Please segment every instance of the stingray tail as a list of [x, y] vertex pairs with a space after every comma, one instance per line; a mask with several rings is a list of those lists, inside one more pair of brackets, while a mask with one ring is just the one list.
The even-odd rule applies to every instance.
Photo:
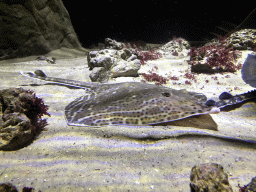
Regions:
[[254, 99], [256, 98], [256, 89], [251, 91], [250, 91], [246, 93], [238, 95], [242, 100], [243, 101], [247, 100]]
[[206, 102], [205, 105], [214, 107], [221, 108], [221, 110], [229, 106], [233, 106], [233, 108], [236, 108], [236, 105], [243, 104], [243, 102], [256, 99], [256, 90], [253, 90], [246, 93], [240, 94], [234, 96], [227, 92], [223, 92], [219, 97], [219, 101], [217, 101], [217, 102], [211, 99]]
[[84, 82], [71, 80], [59, 78], [49, 77], [42, 71], [41, 70], [37, 70], [33, 72], [20, 71], [20, 74], [24, 76], [29, 78], [38, 79], [43, 81], [52, 82], [58, 84], [65, 85], [73, 87], [86, 89], [87, 88], [92, 89], [96, 88], [99, 84], [98, 83], [88, 82]]
[[251, 100], [255, 100], [256, 98], [256, 90], [253, 90], [246, 93], [241, 94], [233, 96], [230, 93], [224, 92], [219, 96], [220, 101], [216, 102], [215, 106], [221, 108], [221, 111], [227, 111], [232, 110], [238, 107], [240, 107], [243, 103]]

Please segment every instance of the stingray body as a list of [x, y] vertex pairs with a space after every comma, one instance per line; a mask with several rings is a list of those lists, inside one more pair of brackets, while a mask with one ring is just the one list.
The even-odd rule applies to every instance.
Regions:
[[91, 95], [79, 98], [69, 104], [65, 109], [65, 115], [69, 125], [105, 125], [114, 124], [137, 125], [148, 125], [171, 121], [184, 118], [193, 115], [207, 113], [212, 109], [205, 105], [206, 98], [204, 95], [192, 92], [188, 92], [185, 90], [175, 90], [160, 86], [136, 82], [127, 82], [101, 86]]
[[47, 77], [42, 71], [38, 70], [33, 73], [29, 72], [21, 72], [21, 74], [27, 77], [38, 79], [81, 88], [90, 88], [91, 94], [84, 96], [78, 98], [65, 107], [65, 115], [68, 125], [83, 126], [120, 125], [152, 125], [181, 119], [195, 115], [206, 114], [211, 111], [213, 106], [204, 105], [207, 99], [206, 96], [200, 93], [185, 91], [187, 90], [177, 90], [162, 86], [138, 82], [130, 82], [111, 84], [89, 83], [50, 77]]
[[68, 125], [81, 126], [123, 125], [151, 125], [165, 123], [182, 119], [192, 116], [220, 112], [220, 109], [225, 107], [243, 103], [243, 101], [256, 98], [256, 90], [246, 93], [233, 96], [230, 93], [224, 92], [219, 96], [220, 101], [207, 100], [207, 98], [204, 94], [186, 91], [185, 89], [181, 90], [172, 89], [167, 87], [139, 82], [130, 82], [110, 84], [104, 84], [89, 82], [83, 82], [64, 79], [51, 77], [46, 76], [42, 71], [38, 70], [34, 72], [19, 72], [24, 76], [28, 77], [56, 83], [90, 90], [90, 94], [78, 98], [65, 107], [65, 116]]

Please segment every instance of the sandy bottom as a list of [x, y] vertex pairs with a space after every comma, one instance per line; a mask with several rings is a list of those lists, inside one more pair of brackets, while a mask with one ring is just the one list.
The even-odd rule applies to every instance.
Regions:
[[[113, 126], [96, 128], [67, 126], [64, 116], [64, 109], [66, 105], [76, 98], [86, 93], [84, 89], [71, 89], [64, 86], [51, 85], [32, 79], [27, 79], [19, 74], [19, 70], [30, 71], [40, 69], [50, 76], [90, 82], [86, 57], [84, 53], [66, 50], [59, 50], [47, 55], [57, 57], [56, 64], [50, 64], [44, 61], [35, 61], [36, 56], [20, 59], [0, 61], [0, 72], [1, 80], [0, 89], [6, 89], [12, 87], [20, 87], [35, 91], [37, 96], [43, 98], [46, 105], [50, 106], [47, 130], [41, 133], [36, 141], [27, 147], [17, 151], [7, 152], [1, 151], [0, 182], [10, 182], [20, 190], [25, 186], [34, 188], [43, 192], [50, 191], [158, 191], [179, 191], [186, 192], [190, 191], [189, 185], [191, 168], [196, 165], [204, 163], [220, 163], [229, 176], [229, 180], [234, 192], [238, 191], [237, 184], [244, 185], [249, 183], [256, 174], [256, 156], [255, 152], [256, 132], [256, 105], [252, 101], [233, 111], [211, 115], [218, 126], [218, 131], [213, 131], [201, 129], [169, 126], [146, 126], [142, 127], [122, 126]], [[140, 72], [146, 72], [157, 66], [156, 73], [165, 76], [179, 76], [179, 81], [169, 81], [167, 86], [177, 89], [184, 89], [203, 93], [209, 98], [217, 99], [218, 95], [224, 91], [229, 91], [234, 95], [254, 89], [241, 80], [241, 72], [209, 75], [196, 75], [196, 82], [190, 79], [191, 85], [185, 84], [186, 80], [183, 76], [188, 68], [185, 58], [164, 58], [156, 61], [151, 61], [141, 68]], [[140, 81], [140, 78], [119, 78], [112, 82], [131, 81]], [[250, 52], [243, 52], [243, 59]], [[229, 137], [235, 139], [220, 139]]]

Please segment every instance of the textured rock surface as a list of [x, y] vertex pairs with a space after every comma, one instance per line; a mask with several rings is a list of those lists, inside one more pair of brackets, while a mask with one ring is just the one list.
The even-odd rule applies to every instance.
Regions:
[[113, 49], [120, 50], [123, 48], [124, 44], [116, 41], [112, 39], [108, 38], [106, 38], [105, 41], [105, 47], [109, 49]]
[[256, 46], [256, 29], [245, 29], [232, 33], [227, 39], [227, 45], [234, 48], [234, 49], [243, 50], [250, 50], [255, 48]]
[[210, 163], [206, 163], [208, 164], [202, 164], [198, 166], [193, 167], [191, 171], [190, 179], [191, 181], [190, 185], [191, 189], [192, 192], [200, 192], [204, 191], [213, 192], [221, 192], [219, 191], [226, 192], [231, 192], [233, 191], [229, 183], [228, 178], [228, 174], [224, 172], [224, 170], [222, 166], [218, 164]]
[[248, 192], [255, 192], [256, 190], [256, 177], [254, 177], [248, 185], [245, 191]]
[[24, 1], [4, 0], [0, 2], [0, 49], [0, 59], [5, 59], [28, 56], [31, 55], [45, 54], [52, 50], [64, 47], [78, 49], [83, 49], [80, 44], [74, 30], [68, 13], [61, 0], [46, 0], [36, 1], [30, 0]]
[[15, 186], [14, 186], [10, 183], [3, 183], [1, 184], [0, 185], [0, 191], [3, 192], [18, 192], [18, 191]]
[[174, 39], [162, 46], [158, 49], [162, 51], [163, 53], [163, 55], [182, 56], [187, 56], [188, 50], [190, 47], [190, 46], [189, 42], [182, 38], [174, 38]]
[[0, 91], [0, 150], [14, 150], [19, 149], [32, 142], [35, 137], [41, 132], [46, 125], [46, 121], [40, 119], [42, 114], [47, 114], [46, 111], [48, 107], [43, 104], [42, 100], [37, 98], [31, 91], [27, 91], [21, 88], [15, 88], [11, 89], [5, 89]]
[[121, 77], [133, 76], [138, 76], [138, 73], [137, 73], [140, 68], [141, 64], [140, 62], [130, 49], [114, 50], [116, 49], [103, 49], [105, 50], [95, 51], [90, 52], [89, 51], [87, 59], [89, 68], [93, 71], [90, 75], [90, 77], [92, 81], [105, 82], [109, 80], [110, 78]]

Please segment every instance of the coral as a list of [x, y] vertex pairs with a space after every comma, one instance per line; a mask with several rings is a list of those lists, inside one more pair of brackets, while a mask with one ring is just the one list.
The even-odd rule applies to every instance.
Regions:
[[[220, 38], [219, 43], [215, 43], [198, 48], [192, 47], [189, 53], [187, 54], [191, 57], [190, 58], [189, 64], [194, 65], [201, 64], [203, 63], [209, 66], [217, 72], [234, 72], [239, 69], [241, 69], [241, 65], [236, 66], [234, 63], [237, 59], [239, 54], [239, 51], [233, 49], [233, 48], [225, 46], [225, 38]], [[205, 62], [202, 60], [206, 58]]]

